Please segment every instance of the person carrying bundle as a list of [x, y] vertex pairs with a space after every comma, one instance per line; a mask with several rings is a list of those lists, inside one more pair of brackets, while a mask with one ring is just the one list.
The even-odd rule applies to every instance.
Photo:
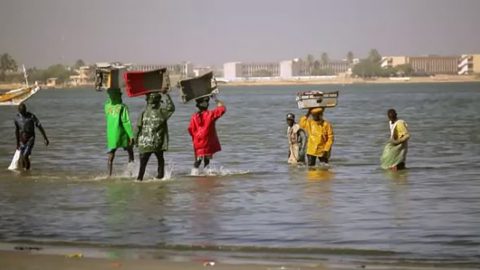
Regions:
[[190, 123], [188, 127], [188, 131], [192, 138], [195, 158], [194, 165], [194, 169], [192, 170], [192, 174], [198, 173], [198, 169], [203, 161], [205, 168], [209, 165], [210, 160], [216, 152], [221, 151], [221, 146], [217, 134], [215, 124], [217, 120], [225, 114], [226, 108], [223, 102], [219, 100], [214, 96], [214, 99], [216, 103], [216, 108], [212, 110], [208, 110], [209, 102], [210, 98], [208, 96], [196, 99], [196, 107], [199, 109], [191, 117]]
[[307, 114], [301, 117], [299, 123], [300, 127], [305, 130], [308, 136], [307, 145], [307, 152], [308, 166], [314, 166], [317, 158], [321, 162], [328, 164], [331, 153], [332, 146], [334, 141], [334, 136], [333, 129], [331, 123], [323, 118], [323, 114], [324, 108], [320, 107], [321, 108], [309, 108]]

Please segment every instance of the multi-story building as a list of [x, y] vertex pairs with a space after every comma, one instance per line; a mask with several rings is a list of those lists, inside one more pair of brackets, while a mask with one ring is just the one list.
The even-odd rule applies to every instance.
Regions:
[[461, 75], [480, 74], [480, 54], [466, 54], [461, 56], [458, 66], [458, 74]]
[[169, 73], [174, 74], [178, 74], [186, 77], [190, 77], [194, 76], [193, 69], [193, 64], [189, 62], [185, 62], [181, 64], [161, 65], [163, 64], [129, 64], [128, 67], [129, 70], [140, 71], [149, 71], [157, 69], [166, 68]]
[[434, 74], [458, 74], [458, 64], [460, 57], [456, 56], [414, 56], [412, 57], [407, 57], [407, 63], [411, 65], [415, 73]]
[[457, 74], [459, 66], [459, 56], [386, 56], [382, 57], [381, 66], [383, 68], [395, 67], [401, 65], [405, 64], [409, 64], [413, 69], [414, 73], [421, 74]]
[[282, 61], [280, 63], [280, 67], [279, 76], [282, 78], [288, 78], [300, 76], [306, 76], [307, 74], [307, 68], [305, 63], [302, 59], [296, 58], [295, 59]]
[[385, 56], [387, 57], [382, 57], [381, 63], [381, 67], [384, 68], [391, 68], [400, 65], [406, 64], [407, 62], [407, 57], [405, 56]]
[[209, 66], [200, 66], [193, 68], [193, 76], [197, 77], [198, 76], [202, 75], [211, 71], [213, 71], [213, 68]]
[[279, 64], [278, 62], [276, 63], [244, 63], [242, 69], [243, 72], [242, 77], [247, 77], [245, 78], [254, 77], [278, 77], [279, 75]]
[[224, 63], [224, 78], [228, 80], [244, 79], [254, 77], [278, 77], [280, 72], [280, 67], [279, 63], [250, 63], [234, 62]]
[[241, 78], [243, 73], [242, 68], [242, 63], [240, 62], [231, 62], [227, 63], [224, 63], [224, 78], [227, 80], [235, 80]]
[[351, 66], [347, 61], [330, 61], [329, 63], [323, 64], [320, 65], [320, 69], [332, 71], [331, 72], [334, 74], [344, 73], [348, 71]]
[[74, 71], [78, 74], [74, 75], [72, 75], [68, 78], [70, 78], [70, 82], [69, 82], [72, 86], [76, 86], [87, 85], [93, 83], [94, 78], [94, 74], [93, 69], [92, 69], [88, 66], [81, 66], [76, 70]]

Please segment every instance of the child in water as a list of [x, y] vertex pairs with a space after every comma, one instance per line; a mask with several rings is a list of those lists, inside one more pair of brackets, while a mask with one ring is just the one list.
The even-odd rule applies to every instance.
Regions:
[[216, 108], [212, 110], [208, 110], [210, 97], [205, 97], [196, 99], [196, 105], [199, 110], [192, 115], [188, 129], [190, 135], [191, 135], [193, 144], [195, 157], [194, 166], [192, 170], [192, 175], [198, 174], [198, 170], [203, 160], [204, 168], [208, 166], [211, 159], [216, 152], [221, 151], [221, 146], [217, 134], [215, 126], [215, 122], [226, 112], [226, 108], [223, 102], [217, 99], [214, 95], [213, 97], [216, 102]]

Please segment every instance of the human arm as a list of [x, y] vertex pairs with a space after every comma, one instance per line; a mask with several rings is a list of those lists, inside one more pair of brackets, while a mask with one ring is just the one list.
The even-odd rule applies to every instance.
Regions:
[[47, 147], [49, 145], [49, 141], [47, 137], [46, 133], [41, 125], [38, 127], [44, 138], [44, 142]]
[[325, 121], [326, 128], [325, 126], [327, 138], [324, 148], [324, 152], [330, 152], [333, 144], [334, 142], [334, 135], [332, 126], [329, 122]]
[[304, 130], [300, 128], [297, 132], [297, 143], [303, 148], [305, 148], [307, 140], [307, 136], [305, 131]]
[[216, 94], [212, 95], [212, 97], [216, 103], [217, 107], [219, 107], [224, 106], [224, 102], [218, 99], [216, 95], [214, 95]]
[[134, 137], [134, 143], [137, 147], [138, 146], [139, 138], [139, 136], [142, 130], [143, 124], [143, 116], [144, 112], [142, 112], [139, 117], [137, 121], [136, 131]]
[[192, 115], [188, 128], [188, 131], [191, 137], [193, 138], [195, 133], [196, 133], [196, 126], [194, 118], [194, 115]]
[[216, 120], [225, 114], [226, 110], [226, 106], [225, 106], [224, 102], [218, 99], [217, 99], [216, 95], [213, 95], [213, 99], [215, 100], [216, 104], [217, 107], [213, 110], [213, 118]]
[[49, 145], [49, 141], [47, 137], [46, 133], [43, 127], [36, 116], [34, 114], [34, 120], [35, 124], [40, 131], [44, 139], [44, 142], [47, 147]]
[[20, 145], [20, 134], [18, 125], [16, 121], [15, 122], [15, 129], [16, 145], [16, 149], [19, 149]]
[[164, 112], [164, 117], [165, 121], [169, 119], [174, 112], [175, 110], [175, 106], [169, 94], [167, 92], [164, 96], [167, 98], [165, 99], [166, 105], [164, 109], [162, 109], [163, 114]]
[[125, 105], [126, 106], [122, 106], [122, 112], [121, 110], [120, 120], [123, 128], [127, 134], [127, 135], [129, 139], [129, 145], [133, 145], [134, 143], [134, 136], [131, 121], [129, 115], [129, 111], [127, 106]]
[[397, 139], [390, 139], [389, 142], [395, 145], [401, 144], [407, 141], [410, 137], [410, 135], [408, 134], [404, 134], [406, 135], [403, 135]]
[[394, 134], [396, 134], [397, 135], [390, 139], [390, 143], [394, 144], [395, 145], [401, 144], [409, 140], [410, 136], [410, 135], [407, 128], [407, 124], [402, 120], [396, 120], [399, 122], [395, 125], [395, 129]]
[[299, 119], [299, 123], [298, 123], [300, 127], [301, 128], [305, 130], [305, 131], [307, 130], [308, 120], [309, 112], [304, 116], [303, 116]]
[[307, 111], [306, 115], [305, 113], [306, 118], [307, 118], [311, 115], [313, 108], [309, 108]]

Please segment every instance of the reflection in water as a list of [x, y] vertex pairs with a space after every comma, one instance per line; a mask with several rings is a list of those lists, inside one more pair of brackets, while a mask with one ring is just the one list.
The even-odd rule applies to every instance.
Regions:
[[[29, 106], [41, 119], [51, 138], [49, 147], [35, 147], [32, 173], [15, 174], [5, 169], [11, 161], [15, 141], [12, 120], [16, 112], [13, 108], [2, 108], [0, 115], [0, 136], [5, 141], [0, 146], [0, 194], [0, 241], [27, 240], [106, 243], [134, 246], [168, 244], [194, 244], [204, 241], [221, 245], [242, 245], [299, 247], [303, 246], [364, 249], [384, 249], [431, 258], [477, 258], [480, 245], [478, 230], [480, 218], [480, 186], [478, 167], [480, 162], [479, 125], [480, 84], [349, 85], [342, 89], [341, 105], [327, 112], [327, 118], [333, 122], [336, 137], [331, 162], [334, 167], [329, 171], [290, 167], [285, 163], [286, 145], [284, 115], [296, 108], [294, 97], [298, 91], [309, 90], [312, 86], [228, 87], [221, 93], [229, 107], [229, 112], [219, 120], [217, 128], [223, 149], [214, 158], [233, 172], [205, 178], [186, 176], [191, 168], [192, 153], [190, 136], [186, 130], [193, 106], [180, 106], [169, 121], [170, 145], [166, 158], [175, 164], [173, 177], [168, 181], [132, 182], [136, 170], [121, 175], [121, 179], [112, 180], [105, 177], [105, 126], [101, 94], [91, 91], [43, 91], [29, 101]], [[383, 112], [394, 106], [407, 120], [413, 136], [410, 142], [408, 170], [397, 172], [379, 170], [378, 161], [388, 128]], [[127, 99], [132, 119], [137, 119], [144, 106], [143, 99]], [[127, 163], [127, 155], [119, 155], [116, 166]], [[172, 92], [173, 100], [181, 100], [177, 92]], [[70, 112], [59, 116], [58, 110]]]
[[322, 227], [329, 227], [332, 223], [332, 215], [333, 211], [334, 203], [332, 199], [332, 182], [334, 178], [335, 174], [328, 170], [317, 168], [308, 168], [306, 171], [306, 178], [308, 181], [305, 186], [305, 196], [313, 203], [313, 207], [316, 209], [313, 213], [313, 218], [319, 221]]
[[407, 224], [409, 215], [409, 203], [410, 199], [408, 179], [408, 170], [402, 170], [398, 171], [386, 170], [384, 173], [386, 177], [390, 180], [388, 187], [390, 188], [389, 197], [391, 202], [392, 212], [395, 225], [400, 227]]
[[127, 185], [123, 184], [107, 184], [106, 196], [108, 205], [107, 216], [107, 222], [110, 227], [115, 230], [117, 226], [122, 226], [127, 221], [128, 217], [128, 205], [126, 204], [132, 203], [132, 192], [131, 188]]
[[385, 176], [389, 179], [397, 183], [398, 184], [407, 184], [408, 182], [408, 170], [401, 170], [397, 171], [389, 170], [385, 170], [384, 173]]
[[[169, 229], [165, 219], [165, 213], [168, 209], [169, 205], [169, 190], [168, 186], [162, 183], [159, 185], [131, 183], [130, 182], [124, 183], [120, 181], [115, 181], [107, 184], [106, 189], [106, 221], [109, 235], [114, 238], [121, 236], [128, 239], [131, 238], [132, 241], [143, 241], [152, 238], [149, 234], [156, 235], [155, 239], [156, 243], [161, 243], [165, 242], [166, 233]], [[121, 235], [126, 230], [130, 231], [130, 235]]]
[[220, 197], [218, 193], [222, 186], [219, 178], [215, 177], [200, 176], [195, 178], [193, 193], [192, 209], [193, 213], [192, 224], [192, 230], [194, 235], [201, 239], [201, 244], [209, 245], [214, 243], [216, 233], [218, 233], [220, 228], [217, 221], [216, 213], [220, 210], [218, 206]]
[[307, 173], [307, 180], [312, 181], [328, 181], [333, 180], [334, 176], [334, 173], [329, 170], [317, 168], [308, 168]]

